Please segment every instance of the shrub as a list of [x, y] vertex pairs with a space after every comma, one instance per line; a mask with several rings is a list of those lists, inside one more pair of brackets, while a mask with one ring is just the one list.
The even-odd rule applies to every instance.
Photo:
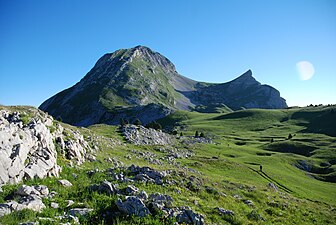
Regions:
[[161, 130], [162, 128], [161, 124], [157, 123], [159, 122], [154, 121], [146, 125], [146, 128], [152, 128], [156, 130]]
[[140, 126], [141, 125], [142, 125], [141, 121], [137, 118], [134, 123], [134, 125]]
[[196, 130], [195, 135], [196, 138], [199, 137], [199, 132], [197, 131]]

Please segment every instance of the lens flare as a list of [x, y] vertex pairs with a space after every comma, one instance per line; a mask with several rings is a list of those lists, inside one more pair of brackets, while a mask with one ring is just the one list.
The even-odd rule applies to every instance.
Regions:
[[314, 66], [309, 62], [307, 61], [301, 61], [296, 64], [296, 67], [301, 80], [306, 81], [304, 80], [308, 80], [312, 78], [315, 72]]

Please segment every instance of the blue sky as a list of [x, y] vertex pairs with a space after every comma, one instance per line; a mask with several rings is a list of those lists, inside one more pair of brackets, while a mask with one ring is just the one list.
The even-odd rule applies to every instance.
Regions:
[[[103, 54], [122, 48], [128, 48], [140, 45], [145, 45], [164, 55], [174, 63], [179, 73], [195, 80], [213, 82], [228, 82], [251, 68], [254, 78], [264, 84], [268, 84], [278, 89], [289, 105], [326, 104], [336, 104], [336, 0], [283, 0], [263, 1], [259, 0], [215, 1], [178, 0], [162, 1], [153, 0], [97, 1], [72, 0], [44, 1], [30, 1], [0, 0], [0, 104], [9, 105], [29, 105], [38, 106], [45, 100], [58, 92], [75, 84], [88, 72]], [[311, 79], [303, 81], [299, 76], [295, 65], [300, 61], [309, 61], [315, 67], [315, 74]]]

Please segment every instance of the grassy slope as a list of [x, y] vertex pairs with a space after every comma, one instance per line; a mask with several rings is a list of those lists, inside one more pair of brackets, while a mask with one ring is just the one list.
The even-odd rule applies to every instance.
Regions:
[[[178, 112], [161, 122], [167, 124], [176, 123], [178, 128], [186, 135], [193, 135], [196, 130], [203, 131], [206, 135], [214, 137], [216, 144], [180, 145], [174, 147], [193, 150], [195, 155], [190, 158], [177, 160], [181, 166], [192, 168], [201, 172], [201, 174], [189, 172], [181, 167], [172, 166], [167, 163], [160, 165], [154, 165], [132, 153], [131, 150], [144, 151], [156, 154], [158, 159], [165, 154], [157, 151], [157, 146], [136, 146], [129, 144], [111, 146], [109, 138], [123, 142], [117, 127], [105, 125], [95, 125], [89, 128], [71, 128], [77, 129], [85, 136], [95, 136], [101, 150], [98, 154], [96, 162], [88, 162], [78, 167], [67, 167], [68, 161], [59, 156], [59, 162], [63, 167], [61, 178], [70, 180], [75, 186], [68, 188], [63, 188], [57, 182], [57, 178], [48, 178], [41, 180], [26, 181], [27, 184], [44, 184], [59, 193], [54, 200], [60, 204], [60, 209], [53, 209], [49, 207], [41, 213], [26, 211], [9, 215], [0, 219], [1, 224], [15, 224], [26, 221], [33, 221], [37, 217], [53, 217], [61, 214], [69, 209], [66, 205], [66, 199], [73, 199], [77, 204], [84, 201], [84, 206], [94, 208], [96, 212], [87, 219], [81, 218], [82, 224], [110, 224], [112, 220], [115, 224], [162, 224], [162, 220], [156, 217], [144, 218], [140, 219], [132, 217], [109, 218], [103, 223], [103, 212], [116, 210], [115, 202], [118, 196], [108, 196], [94, 192], [89, 192], [87, 188], [92, 184], [98, 184], [106, 179], [118, 184], [102, 172], [90, 177], [85, 173], [89, 170], [98, 168], [102, 170], [111, 167], [111, 163], [104, 161], [108, 157], [114, 157], [128, 165], [135, 164], [141, 166], [149, 166], [160, 170], [169, 169], [185, 172], [186, 176], [173, 177], [179, 184], [165, 187], [152, 184], [135, 184], [140, 189], [150, 193], [159, 192], [171, 195], [174, 200], [174, 206], [189, 205], [196, 211], [205, 215], [207, 223], [228, 224], [333, 224], [336, 220], [334, 209], [336, 205], [336, 183], [323, 182], [312, 178], [294, 165], [299, 160], [312, 161], [315, 165], [335, 158], [335, 138], [324, 134], [306, 133], [308, 119], [291, 118], [301, 109], [290, 110], [249, 110], [226, 114], [204, 114], [193, 112]], [[296, 134], [291, 142], [304, 142], [319, 148], [311, 157], [288, 153], [282, 153], [264, 150], [265, 145], [269, 145], [272, 137], [275, 143], [285, 140], [289, 133]], [[200, 191], [192, 191], [187, 188], [184, 178], [194, 175], [203, 183]], [[234, 217], [223, 217], [214, 211], [216, 206], [235, 211]], [[8, 185], [3, 188], [4, 192], [0, 194], [0, 203], [4, 201], [5, 197], [12, 193], [18, 185]], [[276, 183], [281, 193], [274, 192], [266, 186], [271, 182]], [[244, 198], [254, 201], [254, 206], [250, 207], [243, 203]], [[204, 186], [209, 186], [215, 189], [215, 193], [210, 193], [205, 190]], [[259, 163], [263, 165], [264, 174], [259, 172]], [[46, 206], [50, 205], [50, 200], [44, 200]], [[125, 187], [126, 183], [119, 183], [120, 188]], [[242, 200], [236, 199], [235, 195], [241, 196]], [[258, 215], [262, 216], [266, 221], [262, 221]], [[77, 178], [72, 175], [77, 173]], [[40, 224], [48, 224], [46, 221]], [[321, 111], [324, 109], [315, 109]]]
[[[333, 130], [336, 119], [336, 114], [330, 115], [330, 108], [316, 108], [282, 110], [246, 110], [222, 115], [179, 112], [162, 121], [165, 124], [174, 121], [181, 127], [186, 127], [184, 132], [188, 135], [193, 135], [196, 130], [205, 132], [207, 134], [214, 137], [218, 145], [203, 145], [198, 148], [202, 153], [211, 156], [221, 156], [222, 160], [227, 160], [238, 163], [243, 167], [258, 170], [261, 163], [266, 174], [276, 181], [285, 186], [292, 191], [294, 195], [303, 197], [307, 199], [335, 204], [336, 194], [335, 183], [322, 182], [312, 178], [306, 172], [299, 169], [294, 165], [300, 160], [310, 162], [313, 166], [318, 167], [320, 163], [332, 161], [335, 165], [336, 154], [336, 150], [335, 146], [336, 138], [323, 134], [310, 133], [309, 131], [325, 132], [334, 135], [336, 131]], [[312, 152], [312, 157], [306, 157], [298, 154], [288, 153], [280, 153], [272, 151], [265, 151], [264, 149], [278, 143], [287, 143], [291, 146], [310, 146], [317, 149]], [[217, 170], [218, 175], [228, 176], [232, 179], [247, 182], [268, 182], [267, 180], [255, 172], [249, 173], [251, 175], [247, 177], [244, 169], [241, 173], [237, 171], [233, 171], [229, 170], [225, 171]], [[291, 140], [285, 141], [290, 133], [296, 135]], [[269, 144], [272, 137], [274, 141], [273, 144]], [[331, 166], [333, 173], [335, 172], [334, 166]], [[307, 148], [297, 149], [303, 151]]]

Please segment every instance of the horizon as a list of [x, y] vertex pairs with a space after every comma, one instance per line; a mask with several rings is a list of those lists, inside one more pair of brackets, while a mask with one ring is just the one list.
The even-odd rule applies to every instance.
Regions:
[[168, 58], [175, 66], [177, 71], [182, 75], [197, 81], [216, 83], [224, 83], [234, 79], [251, 69], [256, 80], [263, 84], [270, 85], [278, 90], [289, 106], [299, 106], [336, 104], [336, 79], [334, 67], [336, 55], [336, 4], [333, 0], [310, 1], [294, 1], [268, 2], [259, 0], [251, 2], [243, 1], [213, 1], [206, 3], [199, 1], [173, 1], [163, 4], [152, 1], [141, 2], [131, 1], [114, 3], [109, 1], [99, 1], [100, 4], [84, 1], [61, 1], [55, 2], [33, 1], [29, 2], [19, 1], [4, 1], [0, 3], [1, 16], [0, 25], [4, 34], [0, 37], [0, 105], [29, 105], [37, 107], [53, 95], [76, 84], [94, 65], [103, 54], [140, 45], [146, 46]]

